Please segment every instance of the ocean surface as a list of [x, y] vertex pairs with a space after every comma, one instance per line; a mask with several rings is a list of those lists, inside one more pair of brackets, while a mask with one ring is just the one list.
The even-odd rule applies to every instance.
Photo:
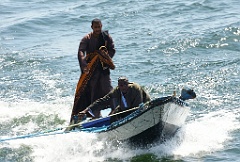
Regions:
[[173, 138], [161, 144], [157, 143], [148, 149], [131, 149], [127, 146], [112, 145], [110, 141], [98, 140], [95, 134], [73, 133], [13, 140], [0, 143], [0, 162], [125, 162], [210, 162], [214, 161], [223, 162], [239, 161], [240, 149], [240, 27], [240, 0], [191, 0], [167, 0], [163, 1], [153, 0], [101, 0], [97, 1], [89, 0], [1, 0], [0, 6], [0, 138], [10, 137], [31, 134], [38, 132], [68, 126], [72, 108], [75, 90], [80, 74], [77, 54], [79, 43], [83, 36], [92, 31], [91, 26], [91, 20], [99, 17], [102, 21], [104, 30], [108, 30], [114, 41], [116, 49], [116, 53], [113, 60], [117, 68], [111, 72], [112, 84], [115, 88], [118, 76], [127, 76], [129, 80], [140, 84], [148, 91], [152, 98], [172, 95], [175, 90], [178, 96], [184, 85], [193, 88], [197, 95], [196, 99], [188, 101], [191, 110], [185, 124]]

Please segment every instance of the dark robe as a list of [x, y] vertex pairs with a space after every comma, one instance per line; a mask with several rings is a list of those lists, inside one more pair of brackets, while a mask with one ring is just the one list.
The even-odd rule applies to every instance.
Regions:
[[[71, 121], [73, 116], [78, 114], [81, 111], [91, 104], [96, 100], [102, 97], [111, 91], [113, 88], [111, 84], [110, 73], [110, 68], [104, 69], [100, 61], [98, 61], [97, 65], [91, 77], [88, 82], [86, 87], [84, 90], [84, 92], [80, 94], [80, 98], [77, 100], [77, 104], [73, 107], [71, 118]], [[115, 52], [114, 44], [112, 39], [110, 35], [106, 31], [101, 33], [98, 38], [94, 37], [92, 32], [86, 35], [81, 41], [79, 47], [79, 52], [82, 51], [85, 55], [85, 56], [97, 50], [99, 50], [99, 47], [103, 46], [107, 46], [108, 53], [111, 58], [114, 56]], [[100, 115], [100, 110], [98, 113], [97, 111], [93, 114], [97, 117], [101, 116]], [[82, 61], [83, 61], [81, 57], [78, 57], [80, 65], [81, 68], [81, 65]], [[86, 60], [88, 64], [92, 60]], [[76, 95], [75, 98], [76, 100]]]

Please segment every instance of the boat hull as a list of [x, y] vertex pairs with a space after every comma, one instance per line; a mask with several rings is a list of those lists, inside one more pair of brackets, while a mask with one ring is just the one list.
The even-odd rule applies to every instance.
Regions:
[[176, 98], [171, 98], [167, 101], [162, 98], [162, 102], [159, 103], [159, 105], [149, 108], [149, 105], [145, 105], [145, 109], [143, 109], [141, 113], [130, 119], [127, 116], [125, 120], [121, 121], [116, 124], [113, 123], [112, 127], [109, 127], [107, 130], [99, 132], [99, 136], [103, 138], [108, 137], [109, 140], [127, 141], [134, 145], [144, 145], [153, 143], [153, 142], [161, 140], [172, 137], [176, 133], [177, 129], [183, 125], [188, 115], [190, 109], [187, 104], [180, 100]]

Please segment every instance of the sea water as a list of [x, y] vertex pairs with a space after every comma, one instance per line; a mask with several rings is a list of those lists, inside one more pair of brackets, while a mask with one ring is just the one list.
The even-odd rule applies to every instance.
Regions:
[[[133, 162], [156, 161], [202, 161], [206, 162], [215, 161], [239, 161], [240, 145], [239, 117], [240, 109], [239, 103], [240, 95], [240, 23], [239, 0], [221, 1], [203, 0], [199, 1], [173, 0], [159, 1], [155, 0], [145, 1], [126, 0], [120, 1], [115, 0], [85, 1], [71, 0], [67, 1], [59, 0], [17, 0], [0, 0], [0, 111], [0, 138], [6, 138], [62, 128], [68, 125], [72, 109], [75, 90], [80, 74], [79, 64], [77, 58], [78, 47], [81, 38], [91, 31], [91, 20], [99, 17], [102, 21], [104, 30], [108, 30], [114, 41], [116, 49], [116, 53], [113, 59], [117, 69], [111, 71], [112, 84], [115, 88], [119, 76], [127, 76], [130, 81], [138, 83], [146, 89], [152, 98], [172, 95], [175, 90], [178, 96], [182, 87], [187, 86], [193, 88], [197, 95], [196, 99], [188, 101], [191, 110], [186, 122], [173, 138], [161, 144], [156, 142], [150, 149], [131, 149], [127, 145], [113, 143], [104, 139], [99, 140], [95, 134], [79, 133], [71, 133], [6, 141], [0, 143], [0, 162], [43, 162], [58, 162], [73, 161], [78, 162], [129, 161]], [[103, 114], [107, 114], [104, 110]]]

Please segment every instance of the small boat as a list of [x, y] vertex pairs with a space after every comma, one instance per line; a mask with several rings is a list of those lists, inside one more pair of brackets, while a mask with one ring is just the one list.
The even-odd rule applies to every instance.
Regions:
[[[166, 139], [171, 138], [184, 123], [189, 113], [190, 109], [189, 105], [184, 101], [186, 100], [195, 98], [196, 96], [195, 92], [191, 89], [187, 88], [183, 88], [180, 97], [176, 97], [176, 95], [163, 97], [154, 99], [144, 104], [139, 105], [139, 107], [133, 108], [127, 111], [134, 111], [124, 118], [114, 122], [111, 122], [111, 116], [106, 117], [93, 120], [87, 120], [83, 121], [75, 127], [75, 131], [80, 131], [93, 133], [97, 133], [100, 138], [106, 138], [106, 137], [110, 140], [125, 141], [129, 142], [132, 146], [146, 146], [153, 143], [157, 141], [162, 141]], [[124, 114], [126, 112], [119, 112]], [[118, 115], [117, 113], [113, 115]]]
[[[92, 120], [88, 118], [81, 122], [66, 127], [58, 128], [52, 130], [48, 130], [36, 133], [12, 137], [4, 138], [0, 138], [0, 142], [3, 142], [11, 140], [29, 138], [45, 136], [75, 132], [84, 132], [95, 133], [101, 138], [107, 138], [112, 141], [119, 141], [128, 142], [130, 146], [143, 147], [148, 147], [149, 144], [152, 144], [157, 141], [163, 141], [166, 139], [171, 138], [184, 123], [189, 113], [190, 109], [188, 105], [185, 101], [189, 99], [194, 99], [196, 96], [195, 92], [191, 89], [187, 88], [183, 88], [181, 92], [181, 96], [176, 98], [176, 95], [168, 96], [154, 99], [146, 103], [142, 104], [137, 107], [102, 118]], [[129, 113], [130, 110], [132, 112], [125, 117], [114, 122], [111, 118], [122, 113]], [[74, 128], [70, 131], [66, 131], [69, 127]], [[61, 130], [65, 129], [65, 131]]]

